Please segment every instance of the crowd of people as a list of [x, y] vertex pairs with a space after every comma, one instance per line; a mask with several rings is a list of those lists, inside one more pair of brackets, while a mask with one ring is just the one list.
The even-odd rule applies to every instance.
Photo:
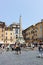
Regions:
[[[13, 45], [9, 45], [5, 47], [5, 46], [0, 44], [0, 51], [4, 49], [7, 51], [9, 51], [11, 48], [12, 52], [13, 50], [17, 53], [15, 54], [19, 54], [20, 53], [21, 55], [21, 48], [20, 43], [16, 43], [12, 46]], [[39, 56], [40, 58], [43, 54], [43, 46], [42, 42], [39, 42], [38, 47], [37, 45], [39, 53]], [[33, 48], [36, 47], [32, 44], [31, 43], [31, 48], [35, 49]], [[2, 52], [1, 51], [1, 53], [2, 53]]]
[[6, 50], [4, 51], [9, 51], [9, 50], [17, 52], [15, 53], [18, 54], [20, 53], [21, 55], [21, 48], [19, 43], [15, 43], [14, 45], [7, 45], [7, 46], [0, 44], [0, 52], [1, 54], [4, 49]]

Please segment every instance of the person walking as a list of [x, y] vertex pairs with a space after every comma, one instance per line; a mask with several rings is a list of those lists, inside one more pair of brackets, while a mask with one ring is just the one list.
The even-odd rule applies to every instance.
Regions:
[[17, 54], [20, 53], [21, 55], [21, 49], [19, 45], [17, 43], [15, 49], [15, 50]]
[[42, 51], [43, 53], [42, 45], [39, 45], [38, 49], [39, 51], [39, 57], [42, 57]]

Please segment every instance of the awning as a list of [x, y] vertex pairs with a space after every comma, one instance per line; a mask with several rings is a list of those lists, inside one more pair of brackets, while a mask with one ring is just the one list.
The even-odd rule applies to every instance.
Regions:
[[1, 41], [0, 40], [0, 44], [3, 44], [5, 42]]

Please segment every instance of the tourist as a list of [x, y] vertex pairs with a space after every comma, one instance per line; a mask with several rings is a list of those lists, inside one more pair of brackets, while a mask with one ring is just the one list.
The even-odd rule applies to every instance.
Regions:
[[15, 49], [15, 50], [17, 54], [20, 53], [21, 55], [21, 49], [19, 45], [17, 43]]
[[42, 55], [43, 49], [42, 50], [42, 45], [39, 45], [38, 49], [39, 51], [39, 57], [43, 56]]
[[2, 54], [2, 46], [1, 48], [2, 44], [0, 44], [0, 54]]

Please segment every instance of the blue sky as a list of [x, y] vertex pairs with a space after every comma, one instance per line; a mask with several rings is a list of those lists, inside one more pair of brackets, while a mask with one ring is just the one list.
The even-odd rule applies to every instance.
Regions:
[[18, 24], [20, 15], [22, 16], [22, 28], [25, 29], [30, 26], [42, 20], [40, 19], [43, 19], [43, 0], [0, 0], [0, 21], [4, 21], [7, 25], [9, 25], [14, 22], [17, 22]]

